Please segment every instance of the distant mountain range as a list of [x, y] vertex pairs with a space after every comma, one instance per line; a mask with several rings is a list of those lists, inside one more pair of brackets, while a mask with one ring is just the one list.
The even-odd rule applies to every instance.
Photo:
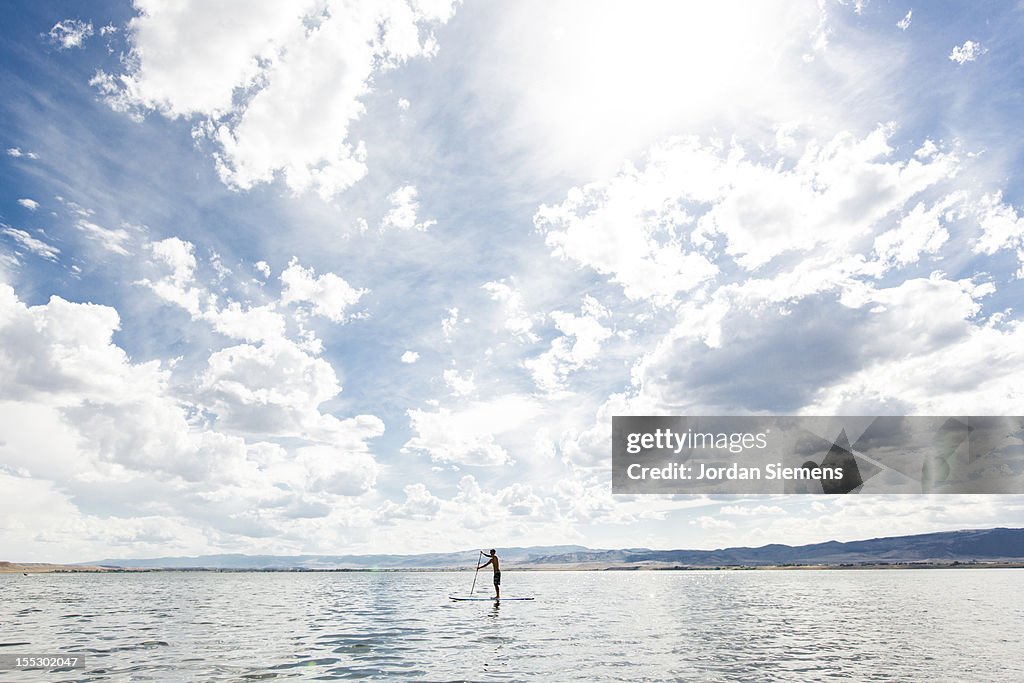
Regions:
[[[497, 548], [504, 566], [543, 569], [572, 568], [716, 567], [808, 565], [855, 565], [893, 563], [1024, 562], [1024, 529], [996, 529], [968, 530], [882, 538], [849, 542], [830, 542], [798, 546], [774, 544], [754, 548], [741, 547], [710, 550], [592, 549], [576, 545]], [[107, 559], [87, 564], [121, 568], [259, 570], [290, 569], [320, 570], [331, 569], [470, 569], [479, 557], [477, 549], [458, 552], [411, 555], [312, 555], [278, 556], [233, 554], [145, 559]]]
[[[154, 568], [266, 569], [429, 569], [474, 567], [480, 556], [478, 549], [457, 552], [408, 555], [386, 554], [362, 555], [303, 555], [287, 556], [228, 554], [208, 555], [192, 557], [167, 557], [148, 559], [107, 559], [86, 564], [109, 567]], [[583, 546], [572, 545], [515, 547], [497, 549], [500, 560], [506, 565], [529, 565], [539, 560], [562, 555], [594, 551]]]
[[747, 566], [826, 565], [922, 562], [944, 563], [982, 561], [1024, 561], [1024, 529], [998, 529], [968, 530], [883, 538], [849, 542], [829, 542], [798, 546], [774, 544], [753, 548], [741, 547], [707, 551], [701, 550], [647, 550], [643, 549], [571, 552], [537, 558], [532, 564], [587, 564], [591, 563], [639, 565], [650, 564], [693, 566]]

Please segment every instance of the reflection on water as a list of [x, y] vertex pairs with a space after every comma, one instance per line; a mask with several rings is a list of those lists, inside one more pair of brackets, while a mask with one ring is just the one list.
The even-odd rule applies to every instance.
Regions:
[[469, 573], [163, 573], [84, 575], [0, 575], [0, 653], [85, 654], [87, 669], [71, 672], [2, 672], [3, 681], [212, 681], [374, 678], [445, 680], [699, 680], [703, 681], [830, 680], [1024, 681], [1021, 627], [1024, 623], [1024, 570], [965, 570], [613, 572], [508, 572], [508, 595], [535, 595], [536, 602], [450, 602], [447, 595], [466, 591]]

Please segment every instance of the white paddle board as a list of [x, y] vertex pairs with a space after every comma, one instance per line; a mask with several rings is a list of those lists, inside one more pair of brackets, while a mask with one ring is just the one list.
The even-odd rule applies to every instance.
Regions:
[[500, 599], [492, 597], [464, 596], [449, 596], [451, 600], [456, 601], [531, 601], [535, 599], [532, 597], [509, 597]]

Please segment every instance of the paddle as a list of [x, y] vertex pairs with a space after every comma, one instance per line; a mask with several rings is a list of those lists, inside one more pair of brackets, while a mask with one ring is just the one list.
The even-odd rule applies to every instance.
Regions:
[[472, 595], [475, 589], [475, 585], [477, 577], [479, 570], [479, 558], [483, 555], [482, 551], [478, 551], [478, 558], [476, 562], [476, 570], [475, 570], [473, 583], [470, 594]]

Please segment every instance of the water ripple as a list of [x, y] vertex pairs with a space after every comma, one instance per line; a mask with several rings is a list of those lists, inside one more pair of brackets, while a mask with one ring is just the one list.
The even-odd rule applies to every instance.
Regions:
[[446, 595], [466, 590], [467, 573], [319, 573], [285, 574], [147, 573], [137, 574], [0, 576], [0, 647], [12, 652], [85, 654], [86, 670], [57, 672], [4, 672], [4, 681], [215, 681], [389, 679], [447, 681], [596, 680], [799, 681], [961, 680], [1024, 681], [1021, 627], [1024, 611], [1024, 572], [1011, 570], [887, 571], [694, 572], [507, 572], [506, 591], [538, 596], [538, 601], [450, 603]]

